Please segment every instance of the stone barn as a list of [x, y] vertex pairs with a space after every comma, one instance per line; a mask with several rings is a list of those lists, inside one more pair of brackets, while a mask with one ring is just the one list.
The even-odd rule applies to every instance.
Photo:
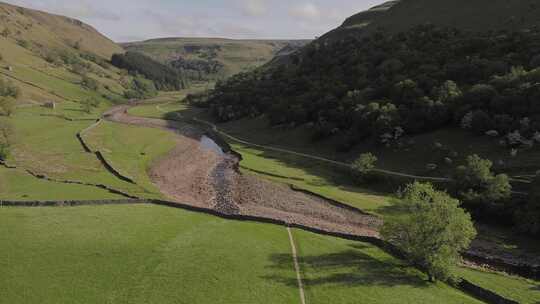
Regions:
[[51, 109], [55, 109], [56, 107], [56, 103], [53, 101], [48, 101], [44, 103], [44, 107]]

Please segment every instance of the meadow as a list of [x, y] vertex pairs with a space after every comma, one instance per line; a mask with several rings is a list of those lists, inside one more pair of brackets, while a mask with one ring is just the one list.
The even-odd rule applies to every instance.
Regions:
[[[92, 206], [57, 208], [0, 208], [0, 243], [5, 255], [0, 262], [3, 270], [0, 274], [0, 303], [242, 303], [299, 303], [299, 295], [287, 231], [282, 226], [224, 220], [216, 217], [153, 205], [124, 205], [120, 206]], [[478, 303], [477, 301], [444, 284], [428, 285], [421, 273], [404, 265], [371, 245], [335, 239], [295, 230], [294, 234], [299, 250], [301, 272], [305, 282], [308, 303], [435, 303]]]
[[136, 192], [130, 192], [140, 197], [151, 198], [163, 198], [160, 192], [151, 181], [148, 175], [148, 170], [153, 162], [164, 156], [168, 152], [173, 149], [176, 143], [173, 133], [162, 130], [125, 125], [106, 121], [103, 122], [83, 134], [83, 138], [94, 152], [100, 151], [105, 158], [113, 167], [124, 175], [134, 180], [139, 187]]
[[[385, 217], [395, 216], [395, 197], [387, 193], [372, 191], [369, 186], [360, 186], [352, 181], [347, 172], [322, 162], [290, 154], [267, 150], [258, 147], [246, 145], [232, 140], [227, 140], [232, 148], [243, 156], [239, 167], [245, 173], [254, 174], [270, 180], [295, 186], [361, 209], [368, 212]], [[300, 152], [329, 157], [331, 153], [320, 153], [325, 150], [305, 145], [305, 130], [300, 129], [289, 132], [266, 128], [264, 132], [260, 119], [244, 120], [244, 128], [241, 121], [217, 125], [227, 133], [259, 144], [285, 148]], [[464, 268], [458, 268], [456, 274], [511, 299], [534, 301], [537, 297], [538, 283], [498, 273], [490, 273]], [[183, 103], [168, 103], [161, 106], [153, 105], [143, 105], [130, 109], [133, 115], [157, 118], [189, 119], [195, 117], [201, 117], [209, 121], [209, 117], [197, 109], [194, 109]], [[540, 252], [540, 249], [530, 245], [531, 239], [524, 237], [518, 238], [512, 233], [504, 229], [482, 229], [479, 238], [488, 240], [503, 250], [516, 254]], [[433, 147], [429, 143], [439, 136], [448, 139], [446, 143], [457, 142], [457, 138], [463, 134], [451, 131], [442, 131], [418, 140], [422, 142], [416, 152], [424, 149], [424, 154]], [[476, 141], [474, 148], [487, 153], [498, 153], [490, 150], [491, 144], [487, 141]], [[396, 164], [387, 166], [386, 157], [382, 163], [383, 168], [395, 168]], [[404, 167], [411, 166], [413, 160], [401, 163]], [[505, 288], [504, 282], [518, 289]], [[331, 265], [338, 269], [337, 262]], [[180, 116], [168, 111], [176, 111]], [[325, 291], [331, 293], [332, 287]]]

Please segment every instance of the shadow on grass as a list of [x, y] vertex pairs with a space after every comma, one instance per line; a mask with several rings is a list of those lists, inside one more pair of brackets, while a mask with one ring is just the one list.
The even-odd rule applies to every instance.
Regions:
[[[420, 276], [412, 273], [410, 268], [399, 264], [382, 262], [360, 251], [364, 247], [355, 245], [352, 249], [336, 253], [317, 255], [309, 255], [299, 256], [299, 262], [303, 273], [308, 269], [310, 270], [309, 276], [302, 274], [303, 281], [307, 287], [315, 287], [321, 285], [332, 285], [348, 287], [361, 286], [381, 286], [385, 287], [408, 286], [424, 288], [429, 287], [429, 283]], [[293, 259], [291, 254], [274, 254], [269, 257], [272, 264], [270, 268], [287, 270], [291, 269]], [[296, 287], [298, 283], [295, 276], [290, 276], [275, 275], [273, 276], [265, 276], [264, 278], [270, 280], [292, 287]]]

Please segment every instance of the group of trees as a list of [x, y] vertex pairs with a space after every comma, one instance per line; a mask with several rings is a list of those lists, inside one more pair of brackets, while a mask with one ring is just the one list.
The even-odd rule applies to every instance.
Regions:
[[501, 202], [510, 198], [512, 189], [509, 178], [506, 174], [500, 174], [496, 175], [492, 170], [493, 163], [489, 160], [480, 158], [477, 154], [467, 157], [465, 165], [459, 166], [456, 170], [454, 178], [456, 184], [459, 197], [467, 202], [474, 203], [481, 203], [485, 204]]
[[143, 99], [153, 97], [157, 95], [157, 89], [152, 81], [139, 76], [137, 76], [131, 81], [129, 89], [124, 92], [124, 97], [128, 99]]
[[187, 84], [185, 77], [181, 73], [181, 72], [173, 68], [160, 63], [140, 53], [134, 52], [128, 52], [124, 54], [115, 54], [112, 56], [111, 63], [115, 66], [119, 68], [128, 70], [131, 73], [136, 75], [139, 74], [154, 82], [155, 87], [159, 90], [180, 90], [186, 88]]
[[476, 33], [425, 25], [394, 35], [379, 32], [369, 35], [352, 35], [337, 41], [315, 41], [297, 54], [286, 64], [271, 64], [249, 73], [240, 74], [217, 86], [205, 104], [218, 119], [225, 121], [266, 114], [272, 124], [313, 125], [316, 137], [341, 135], [345, 147], [350, 147], [360, 140], [369, 137], [379, 139], [399, 128], [408, 134], [420, 133], [453, 124], [480, 134], [495, 130], [501, 137], [518, 129], [523, 138], [530, 139], [540, 128], [540, 31], [536, 29], [519, 32], [500, 32]]
[[216, 60], [212, 59], [186, 59], [181, 57], [170, 63], [172, 67], [181, 71], [188, 79], [200, 81], [205, 80], [209, 80], [216, 77], [214, 76], [223, 71], [224, 65], [220, 62]]

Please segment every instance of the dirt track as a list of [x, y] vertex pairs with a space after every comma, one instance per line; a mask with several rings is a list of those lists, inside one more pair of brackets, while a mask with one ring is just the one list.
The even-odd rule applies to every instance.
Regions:
[[378, 236], [378, 229], [383, 222], [376, 217], [337, 207], [326, 200], [293, 190], [286, 186], [267, 181], [249, 174], [241, 174], [236, 170], [239, 160], [232, 154], [220, 154], [201, 146], [200, 138], [205, 134], [193, 126], [180, 122], [130, 116], [126, 113], [130, 106], [114, 107], [104, 115], [105, 119], [116, 122], [147, 127], [166, 129], [177, 134], [177, 145], [166, 157], [157, 161], [150, 171], [150, 177], [164, 195], [171, 200], [211, 209], [227, 214], [235, 214], [267, 217], [335, 232], [346, 233], [367, 236]]

